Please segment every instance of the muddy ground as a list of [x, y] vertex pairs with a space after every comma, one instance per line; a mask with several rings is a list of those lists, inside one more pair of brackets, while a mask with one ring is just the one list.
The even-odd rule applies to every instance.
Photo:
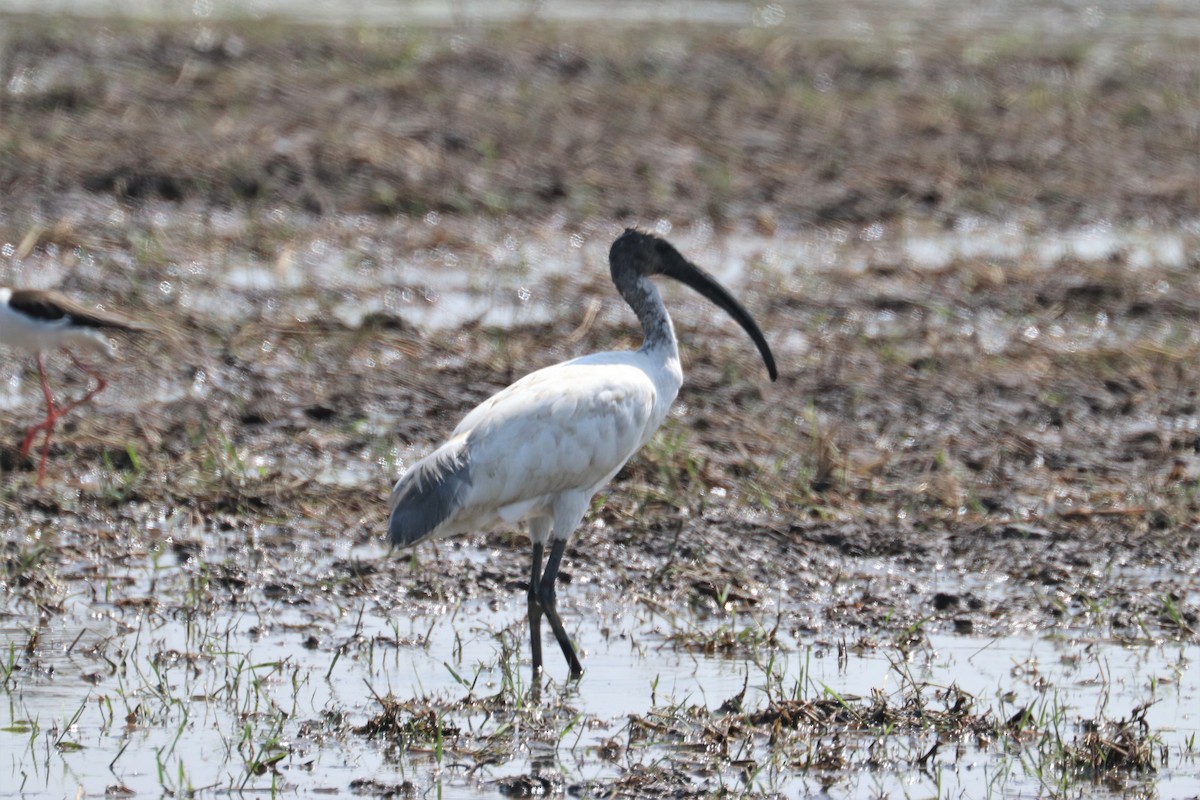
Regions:
[[[394, 614], [417, 614], [430, 603], [495, 596], [521, 614], [526, 559], [518, 538], [503, 559], [346, 559], [344, 547], [380, 539], [390, 483], [476, 403], [530, 369], [588, 351], [637, 346], [632, 316], [614, 299], [602, 259], [624, 224], [660, 228], [705, 267], [733, 253], [732, 239], [752, 241], [736, 291], [767, 333], [781, 368], [771, 385], [741, 333], [674, 291], [687, 380], [664, 433], [620, 473], [568, 550], [564, 592], [595, 585], [706, 616], [770, 605], [794, 638], [864, 646], [937, 632], [1002, 636], [1042, 630], [1103, 641], [1196, 640], [1200, 480], [1200, 155], [1200, 47], [1083, 30], [1052, 36], [869, 42], [816, 38], [797, 31], [654, 27], [606, 35], [543, 23], [447, 32], [300, 28], [271, 23], [172, 25], [6, 18], [0, 38], [0, 240], [5, 284], [51, 286], [153, 321], [163, 333], [124, 343], [99, 405], [64, 422], [51, 450], [45, 487], [15, 447], [39, 415], [36, 373], [15, 357], [3, 361], [9, 392], [0, 426], [5, 615], [52, 617], [95, 569], [145, 558], [165, 529], [185, 557], [220, 539], [234, 556], [211, 563], [229, 603], [251, 595], [380, 597]], [[896, 253], [917, 228], [969, 242], [975, 228], [1007, 225], [1032, 237], [1063, 230], [1171, 232], [1181, 256], [1148, 259], [1131, 243], [1096, 258], [1022, 248], [1008, 255], [959, 255], [929, 267]], [[471, 321], [438, 331], [412, 324], [405, 309], [432, 302], [440, 269], [528, 289], [547, 313], [506, 327]], [[567, 270], [551, 273], [495, 255], [509, 239], [565, 249]], [[789, 248], [792, 241], [825, 242], [833, 260], [811, 265]], [[503, 545], [513, 537], [497, 532], [439, 546], [447, 551]], [[972, 590], [963, 576], [1006, 576], [1005, 590]], [[745, 643], [711, 639], [676, 646], [736, 649]]]
[[536, 23], [448, 30], [291, 28], [284, 36], [275, 22], [209, 23], [148, 30], [117, 22], [97, 23], [81, 38], [78, 27], [22, 18], [6, 22], [1, 58], [6, 79], [0, 209], [11, 215], [37, 210], [52, 219], [74, 192], [256, 208], [281, 204], [320, 213], [515, 215], [540, 219], [557, 212], [572, 218], [710, 220], [769, 224], [869, 223], [916, 214], [948, 223], [965, 214], [1007, 219], [1031, 213], [1039, 224], [1141, 219], [1170, 223], [1200, 216], [1195, 108], [1199, 62], [1185, 9], [1173, 34], [1169, 7], [1145, 12], [1152, 29], [1071, 27], [1027, 33], [934, 31], [919, 37], [817, 36], [800, 26], [741, 28], [614, 24], [612, 35]]

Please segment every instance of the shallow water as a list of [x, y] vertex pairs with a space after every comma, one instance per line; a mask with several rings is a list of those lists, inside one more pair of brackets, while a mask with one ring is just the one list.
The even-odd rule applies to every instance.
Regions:
[[[523, 598], [516, 590], [493, 601], [428, 606], [428, 611], [399, 619], [376, 599], [302, 596], [288, 589], [286, 567], [233, 607], [190, 605], [186, 593], [209, 573], [201, 564], [160, 551], [134, 567], [98, 571], [63, 599], [63, 613], [46, 618], [13, 613], [0, 629], [0, 649], [7, 674], [1, 797], [95, 795], [119, 786], [139, 794], [168, 790], [342, 792], [355, 780], [412, 784], [465, 797], [495, 797], [498, 778], [562, 771], [572, 781], [615, 777], [621, 769], [677, 754], [678, 743], [629, 743], [616, 764], [595, 755], [608, 739], [626, 743], [630, 718], [698, 705], [713, 710], [745, 689], [744, 708], [764, 708], [770, 695], [802, 698], [922, 695], [940, 709], [939, 692], [954, 685], [1002, 720], [1027, 706], [1037, 714], [1058, 714], [1061, 738], [1073, 742], [1084, 719], [1126, 717], [1142, 703], [1166, 764], [1147, 780], [1165, 797], [1200, 792], [1195, 736], [1200, 732], [1200, 647], [1175, 643], [1118, 643], [1036, 635], [987, 638], [933, 632], [912, 648], [885, 644], [866, 647], [781, 634], [780, 647], [752, 657], [690, 653], [679, 639], [726, 625], [735, 632], [771, 625], [778, 612], [790, 619], [796, 608], [702, 620], [608, 597], [600, 587], [570, 587], [562, 592], [562, 614], [583, 652], [586, 676], [575, 688], [560, 685], [564, 667], [548, 640], [547, 665], [558, 710], [537, 730], [522, 729], [520, 717], [459, 713], [452, 721], [475, 727], [447, 745], [442, 761], [428, 746], [399, 751], [384, 738], [369, 740], [349, 730], [379, 712], [373, 695], [406, 698], [458, 698], [498, 694], [507, 680], [528, 681]], [[1035, 746], [982, 747], [948, 743], [923, 771], [912, 765], [933, 743], [933, 735], [883, 737], [891, 768], [842, 772], [827, 790], [834, 797], [866, 792], [1039, 795]], [[802, 795], [819, 792], [831, 777], [772, 766], [768, 750], [752, 753], [763, 767], [746, 788]], [[484, 741], [502, 755], [479, 769], [456, 769]], [[254, 775], [247, 765], [277, 751], [276, 771]], [[848, 731], [842, 743], [853, 755], [876, 742]], [[517, 648], [525, 660], [508, 676], [507, 647]], [[740, 785], [739, 770], [729, 767], [712, 779]], [[365, 561], [387, 557], [372, 546], [352, 554]], [[466, 547], [449, 558], [482, 556]], [[309, 559], [301, 540], [295, 564]]]
[[[358, 217], [344, 217], [319, 233], [295, 236], [292, 246], [271, 261], [221, 245], [190, 264], [167, 264], [158, 288], [164, 302], [177, 303], [178, 311], [232, 324], [256, 318], [277, 322], [307, 323], [324, 318], [354, 329], [376, 314], [390, 315], [421, 331], [445, 331], [471, 324], [500, 328], [545, 323], [565, 314], [582, 319], [577, 299], [585, 287], [596, 287], [601, 319], [620, 319], [627, 312], [606, 281], [606, 248], [622, 226], [595, 222], [571, 230], [557, 225], [489, 224], [476, 226], [470, 242], [420, 249], [401, 259], [388, 241], [406, 235], [407, 222], [392, 222], [361, 235]], [[744, 300], [748, 292], [776, 287], [802, 292], [815, 283], [847, 283], [866, 273], [900, 271], [906, 277], [896, 296], [922, 303], [934, 303], [909, 276], [932, 275], [968, 262], [992, 271], [1000, 282], [1010, 274], [1056, 269], [1064, 260], [1094, 265], [1117, 264], [1132, 277], [1147, 269], [1179, 273], [1182, 281], [1200, 246], [1200, 220], [1174, 228], [1101, 224], [1068, 230], [1032, 229], [1028, 225], [964, 219], [953, 229], [915, 221], [777, 232], [767, 235], [745, 230], [716, 234], [708, 223], [679, 228], [661, 219], [653, 228]], [[87, 272], [79, 265], [64, 267], [62, 255], [54, 246], [24, 259], [5, 260], [12, 282], [35, 289], [60, 286], [67, 272]], [[180, 213], [169, 223], [189, 232], [238, 224], [230, 211], [201, 215]], [[706, 318], [704, 300], [675, 286], [663, 287], [680, 319]], [[962, 321], [1002, 347], [1025, 329], [996, 329], [985, 308], [979, 317]], [[313, 221], [303, 215], [287, 216], [277, 220], [301, 231]], [[897, 313], [886, 309], [880, 315], [881, 333]], [[420, 223], [434, 230], [441, 224], [436, 213]], [[1173, 287], [1166, 282], [1157, 289], [1167, 294]], [[0, 404], [16, 392], [0, 392]]]

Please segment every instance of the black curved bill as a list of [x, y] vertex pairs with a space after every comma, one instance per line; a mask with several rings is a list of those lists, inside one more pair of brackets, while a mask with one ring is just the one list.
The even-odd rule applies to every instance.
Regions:
[[774, 357], [761, 331], [747, 310], [722, 287], [712, 276], [683, 257], [668, 243], [660, 239], [655, 241], [658, 247], [662, 265], [662, 274], [672, 278], [686, 285], [726, 311], [749, 335], [759, 350], [772, 381], [777, 380], [777, 371]]

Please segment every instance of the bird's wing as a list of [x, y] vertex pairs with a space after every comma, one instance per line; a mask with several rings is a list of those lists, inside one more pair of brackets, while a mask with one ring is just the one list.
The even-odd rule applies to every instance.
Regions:
[[628, 364], [581, 364], [569, 362], [535, 372], [483, 402], [465, 417], [447, 443], [413, 467], [398, 483], [393, 492], [390, 528], [393, 542], [407, 544], [437, 533], [436, 528], [457, 518], [513, 521], [542, 499], [567, 491], [594, 492], [615, 474], [650, 435], [656, 396], [655, 384], [643, 370]]
[[470, 413], [456, 429], [456, 435], [467, 432], [475, 481], [496, 480], [507, 487], [498, 493], [496, 500], [520, 500], [568, 489], [582, 489], [601, 483], [618, 470], [644, 441], [655, 403], [656, 388], [645, 372], [633, 366], [617, 364], [593, 365], [567, 363], [533, 373], [489, 399]]
[[464, 437], [454, 437], [415, 465], [398, 481], [391, 495], [389, 513], [389, 538], [394, 546], [409, 546], [427, 537], [456, 510], [462, 507], [465, 494], [470, 487], [469, 456]]
[[55, 291], [26, 289], [12, 290], [8, 303], [11, 307], [35, 319], [51, 322], [68, 317], [74, 322], [95, 328], [105, 328], [135, 332], [151, 330], [150, 326], [135, 322], [121, 315], [95, 308], [88, 308]]

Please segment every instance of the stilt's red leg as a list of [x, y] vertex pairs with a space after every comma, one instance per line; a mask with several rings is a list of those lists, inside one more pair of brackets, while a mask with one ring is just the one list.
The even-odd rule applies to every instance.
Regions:
[[72, 410], [89, 401], [106, 388], [107, 383], [101, 375], [77, 359], [71, 352], [64, 350], [73, 363], [95, 381], [95, 386], [82, 397], [63, 406], [56, 406], [46, 375], [43, 362], [40, 353], [36, 358], [41, 384], [47, 407], [47, 416], [43, 421], [28, 430], [21, 446], [21, 458], [27, 457], [39, 432], [45, 433], [41, 450], [38, 473], [38, 486], [43, 484], [47, 458], [53, 431], [57, 420]]
[[52, 426], [57, 416], [52, 394], [46, 377], [43, 363], [40, 354], [36, 358], [43, 393], [46, 401], [47, 415], [43, 421], [29, 429], [22, 443], [21, 452], [22, 457], [27, 456], [37, 433]]
[[47, 431], [43, 441], [39, 463], [37, 484], [40, 488], [44, 482], [46, 464], [51, 437], [51, 427]]
[[47, 379], [43, 362], [40, 353], [36, 357], [41, 384], [47, 407], [47, 416], [42, 422], [29, 429], [22, 443], [21, 452], [23, 458], [27, 456], [38, 433], [44, 431], [44, 441], [39, 464], [38, 485], [41, 486], [44, 480], [45, 466], [50, 442], [56, 421], [60, 417], [64, 410], [55, 406], [52, 393]]
[[82, 397], [59, 409], [59, 416], [89, 401], [106, 388], [107, 382], [99, 373], [80, 361], [69, 351], [64, 350], [75, 366], [84, 372], [96, 382], [95, 387], [89, 391]]
[[32, 445], [34, 439], [37, 433], [45, 428], [46, 422], [44, 419], [43, 422], [31, 427], [26, 433], [21, 445], [20, 452], [22, 458], [27, 457]]

